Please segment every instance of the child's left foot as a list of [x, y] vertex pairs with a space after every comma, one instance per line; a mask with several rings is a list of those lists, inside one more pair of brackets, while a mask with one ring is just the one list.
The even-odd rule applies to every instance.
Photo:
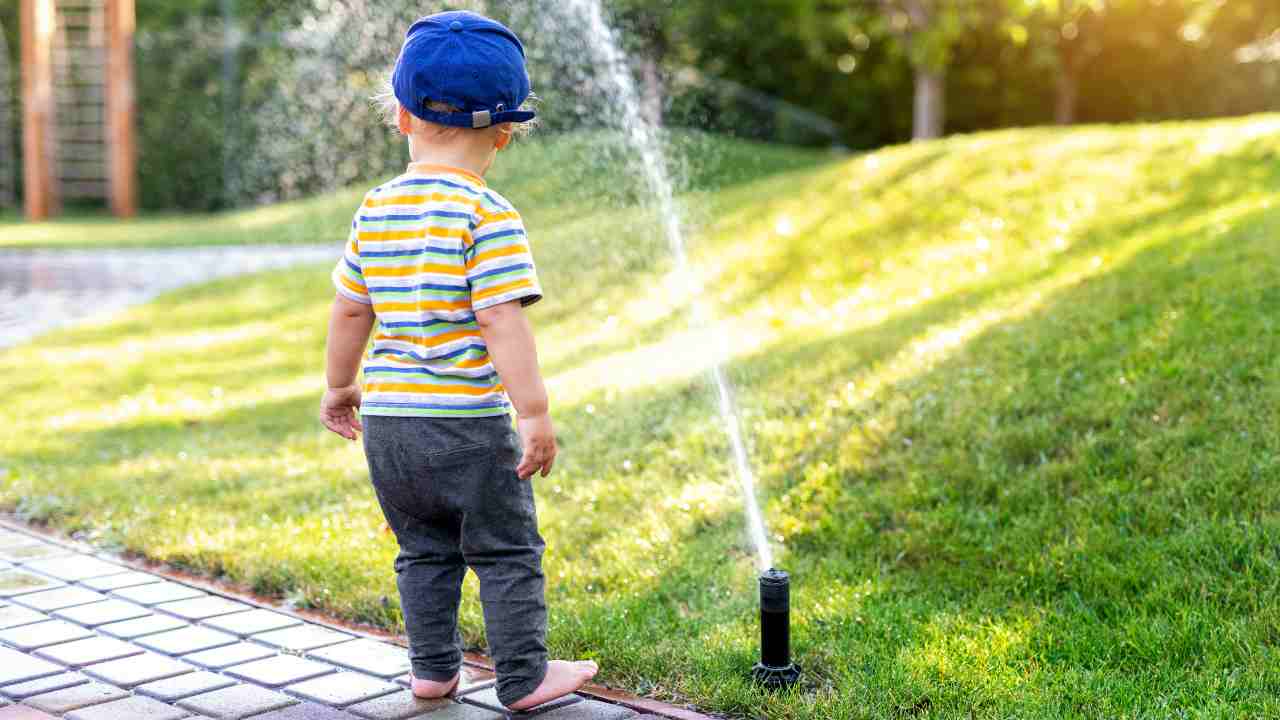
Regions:
[[546, 674], [540, 685], [530, 694], [506, 706], [512, 710], [519, 711], [526, 710], [574, 692], [593, 678], [598, 671], [598, 665], [592, 660], [574, 661], [550, 660]]
[[454, 691], [460, 681], [460, 673], [450, 680], [446, 681], [435, 681], [418, 679], [410, 672], [408, 676], [411, 682], [411, 690], [416, 697], [426, 699], [436, 699], [445, 697]]

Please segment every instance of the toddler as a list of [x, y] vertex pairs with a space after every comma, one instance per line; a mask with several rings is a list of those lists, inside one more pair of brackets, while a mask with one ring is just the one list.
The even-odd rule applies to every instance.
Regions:
[[[478, 575], [489, 650], [496, 667], [498, 699], [511, 710], [524, 710], [577, 690], [596, 674], [594, 662], [547, 661], [542, 539], [538, 533], [531, 477], [550, 473], [557, 449], [531, 327], [522, 309], [542, 298], [521, 215], [483, 180], [498, 151], [509, 145], [515, 125], [533, 120], [523, 46], [513, 32], [494, 20], [468, 12], [447, 12], [423, 18], [410, 27], [392, 76], [396, 125], [407, 138], [412, 161], [404, 174], [370, 191], [356, 214], [344, 254], [332, 274], [336, 290], [326, 350], [327, 388], [319, 414], [326, 428], [352, 441], [360, 431], [376, 497], [400, 547], [394, 568], [410, 646], [413, 693], [428, 698], [446, 696], [457, 687], [462, 656], [457, 624], [461, 585], [468, 566]], [[378, 325], [363, 368], [363, 389], [355, 378], [376, 319]], [[514, 405], [518, 437], [507, 413]]]

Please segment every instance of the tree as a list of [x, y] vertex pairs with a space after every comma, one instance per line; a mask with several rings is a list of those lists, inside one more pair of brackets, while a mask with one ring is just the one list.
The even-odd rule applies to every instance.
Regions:
[[1056, 88], [1054, 116], [1056, 124], [1067, 125], [1074, 123], [1079, 95], [1078, 80], [1081, 56], [1087, 51], [1079, 33], [1080, 19], [1087, 12], [1100, 12], [1104, 5], [1100, 0], [1044, 0], [1045, 4], [1051, 6], [1052, 19], [1057, 31], [1053, 40], [1057, 58]]
[[954, 46], [964, 33], [978, 24], [981, 7], [975, 2], [951, 2], [947, 0], [878, 0], [883, 20], [883, 30], [899, 42], [914, 72], [913, 140], [920, 140], [940, 137], [945, 132], [946, 114], [946, 77]]
[[667, 93], [664, 66], [673, 50], [674, 34], [683, 25], [682, 18], [687, 13], [682, 5], [648, 0], [609, 0], [607, 6], [611, 13], [610, 22], [622, 30], [621, 35], [629, 55], [633, 60], [638, 77], [638, 86], [643, 113], [652, 123], [662, 124], [665, 98]]
[[[1112, 5], [1127, 0], [1009, 0], [1010, 15], [1007, 26], [1015, 39], [1032, 36], [1046, 40], [1041, 46], [1047, 50], [1044, 56], [1053, 68], [1055, 80], [1054, 91], [1054, 120], [1059, 126], [1075, 123], [1080, 92], [1079, 79], [1083, 65], [1099, 50], [1096, 38], [1085, 32], [1086, 20], [1100, 21]], [[1024, 23], [1031, 24], [1034, 28], [1030, 31]]]

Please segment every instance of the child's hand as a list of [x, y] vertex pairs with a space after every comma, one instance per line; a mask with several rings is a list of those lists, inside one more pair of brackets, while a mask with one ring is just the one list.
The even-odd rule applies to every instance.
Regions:
[[345, 387], [328, 389], [322, 398], [319, 415], [321, 422], [331, 431], [349, 440], [357, 440], [356, 433], [363, 431], [359, 418], [359, 410], [361, 402], [361, 391], [358, 385], [353, 384]]
[[529, 479], [540, 470], [544, 478], [550, 473], [558, 450], [551, 420], [548, 413], [530, 417], [518, 416], [517, 421], [518, 432], [523, 444], [523, 456], [516, 470], [517, 475], [522, 479]]

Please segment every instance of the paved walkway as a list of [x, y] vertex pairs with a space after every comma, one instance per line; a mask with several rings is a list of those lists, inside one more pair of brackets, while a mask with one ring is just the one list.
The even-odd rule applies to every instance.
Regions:
[[0, 249], [0, 348], [13, 345], [56, 327], [107, 316], [122, 309], [146, 301], [163, 292], [201, 282], [263, 270], [283, 268], [306, 262], [336, 262], [342, 251], [342, 243], [321, 245], [214, 246], [182, 248]]
[[[468, 666], [455, 699], [419, 701], [403, 685], [408, 668], [407, 651], [396, 645], [356, 635], [130, 568], [110, 559], [10, 529], [0, 528], [0, 720], [175, 720], [182, 718], [306, 720], [492, 720], [511, 716], [496, 701], [492, 673]], [[537, 716], [538, 720], [624, 720], [637, 714], [622, 706], [574, 695], [514, 717]]]

